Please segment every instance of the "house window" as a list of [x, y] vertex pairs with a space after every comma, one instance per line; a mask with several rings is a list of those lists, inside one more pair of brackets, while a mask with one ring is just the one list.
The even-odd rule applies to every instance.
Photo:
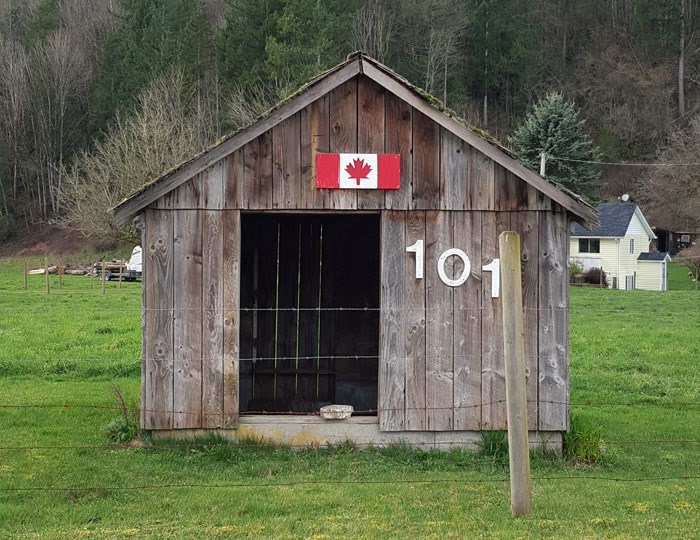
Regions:
[[630, 254], [634, 254], [634, 240], [632, 237], [629, 242], [629, 252]]
[[579, 253], [600, 253], [600, 239], [579, 239]]

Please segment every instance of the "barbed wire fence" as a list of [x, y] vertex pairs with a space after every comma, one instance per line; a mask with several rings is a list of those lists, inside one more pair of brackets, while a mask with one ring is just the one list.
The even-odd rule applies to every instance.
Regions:
[[[493, 478], [467, 478], [447, 479], [401, 478], [382, 480], [363, 479], [353, 480], [264, 480], [233, 482], [158, 482], [129, 485], [42, 485], [16, 486], [0, 483], [0, 492], [13, 493], [51, 492], [68, 490], [79, 491], [203, 490], [210, 489], [272, 489], [286, 487], [338, 486], [343, 485], [500, 484], [508, 482], [508, 478], [504, 476]], [[0, 458], [11, 453], [32, 452], [58, 453], [80, 451], [110, 452], [116, 449], [125, 452], [190, 450], [194, 448], [223, 448], [254, 451], [262, 446], [248, 442], [194, 442], [149, 442], [136, 446], [113, 444], [0, 444]], [[700, 475], [684, 473], [635, 476], [616, 475], [614, 471], [601, 472], [593, 469], [588, 471], [566, 471], [560, 474], [533, 475], [533, 482], [602, 482], [607, 483], [688, 482], [695, 486]], [[593, 401], [582, 400], [554, 401], [539, 401], [531, 404], [567, 405], [571, 410], [584, 410], [588, 408], [633, 408], [637, 409], [654, 408], [695, 412], [700, 408], [700, 402], [691, 399], [680, 400], [667, 396], [657, 396], [654, 400], [642, 401], [623, 400]], [[59, 402], [11, 402], [0, 397], [0, 412], [14, 411], [23, 414], [40, 415], [51, 409], [64, 410], [77, 415], [86, 410], [98, 411], [105, 414], [124, 412], [124, 406], [75, 401]], [[141, 357], [120, 356], [101, 358], [0, 358], [0, 375], [16, 366], [29, 366], [41, 371], [41, 364], [67, 364], [107, 366], [117, 363], [125, 363], [137, 370], [141, 363]], [[700, 438], [691, 436], [686, 438], [672, 438], [658, 437], [627, 439], [605, 439], [604, 445], [622, 448], [647, 445], [682, 448], [688, 451], [689, 460], [697, 460]], [[681, 312], [675, 313], [652, 307], [635, 307], [628, 309], [606, 309], [600, 306], [564, 308], [555, 307], [545, 311], [635, 316], [682, 314], [700, 317], [700, 303], [696, 313]], [[241, 308], [241, 312], [288, 311], [340, 311], [381, 312], [382, 308], [337, 307], [333, 308]], [[273, 357], [238, 357], [237, 362], [312, 360], [317, 356]], [[686, 357], [665, 361], [665, 367], [694, 365], [700, 361], [690, 354]], [[140, 307], [109, 308], [109, 312], [140, 317], [142, 312]], [[347, 360], [369, 359], [378, 360], [380, 355], [328, 355], [328, 358]], [[186, 411], [149, 409], [142, 411], [138, 408], [126, 407], [127, 411], [175, 414], [196, 414]], [[24, 315], [42, 312], [46, 307], [26, 305], [19, 308], [19, 312]], [[247, 413], [275, 416], [299, 415], [293, 411], [279, 412], [260, 410]], [[223, 315], [223, 313], [198, 307], [165, 310], [171, 312], [197, 310], [210, 315]], [[480, 408], [504, 404], [504, 400], [493, 400], [466, 406], [462, 408]], [[576, 357], [574, 361], [588, 364], [605, 363], [605, 358]], [[355, 411], [359, 414], [376, 415], [395, 410], [375, 408]], [[465, 307], [453, 306], [451, 312], [494, 310], [486, 307]], [[81, 291], [64, 288], [62, 294], [82, 295], [98, 294], [99, 290]], [[46, 295], [42, 290], [3, 291], [3, 294], [27, 294]], [[17, 315], [18, 307], [0, 306], [0, 313]], [[547, 355], [525, 355], [533, 362], [546, 361]], [[295, 449], [316, 449], [318, 444], [297, 444]], [[422, 407], [412, 409], [424, 412], [441, 409], [440, 407]], [[454, 443], [435, 441], [434, 446], [454, 447]], [[420, 357], [424, 360], [441, 358], [427, 353]], [[493, 360], [493, 355], [481, 354], [481, 359]], [[436, 309], [422, 308], [428, 316]], [[682, 389], [687, 381], [678, 381], [678, 388]], [[540, 442], [531, 442], [531, 448], [536, 449]], [[403, 361], [413, 361], [415, 357], [403, 357]], [[413, 308], [404, 310], [407, 314], [415, 312]], [[304, 413], [314, 417], [319, 413]], [[205, 362], [211, 358], [198, 358]], [[198, 412], [203, 417], [207, 412]], [[412, 410], [404, 406], [403, 411]]]

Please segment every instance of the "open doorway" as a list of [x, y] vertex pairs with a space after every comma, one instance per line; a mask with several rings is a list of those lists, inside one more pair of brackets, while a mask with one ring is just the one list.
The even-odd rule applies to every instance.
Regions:
[[379, 215], [269, 214], [242, 214], [241, 233], [241, 306], [239, 399], [241, 413], [315, 413], [323, 406], [334, 403], [352, 405], [358, 414], [376, 414], [377, 401], [380, 277]]

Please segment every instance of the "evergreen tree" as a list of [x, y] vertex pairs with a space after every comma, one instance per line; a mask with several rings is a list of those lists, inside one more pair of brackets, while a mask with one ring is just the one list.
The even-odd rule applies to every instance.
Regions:
[[212, 61], [212, 49], [206, 11], [202, 0], [122, 0], [123, 24], [107, 41], [104, 48], [101, 67], [97, 75], [93, 97], [91, 125], [93, 130], [103, 130], [114, 117], [115, 112], [129, 110], [133, 107], [137, 95], [151, 80], [173, 65], [181, 65], [186, 74], [194, 80], [202, 77]]
[[338, 38], [341, 34], [339, 26], [339, 17], [337, 12], [338, 2], [326, 0], [288, 0], [277, 21], [277, 31], [275, 35], [269, 36], [265, 45], [265, 66], [268, 77], [274, 81], [285, 81], [293, 88], [300, 86], [323, 70], [341, 61], [341, 45]]
[[277, 23], [283, 8], [283, 0], [227, 0], [227, 10], [226, 23], [218, 38], [218, 52], [220, 71], [223, 81], [229, 85], [241, 85], [245, 87], [249, 87], [262, 82], [267, 82], [267, 74], [265, 66], [265, 48], [269, 39], [277, 34], [278, 30]]
[[600, 173], [597, 167], [592, 162], [599, 161], [601, 156], [600, 150], [592, 142], [584, 131], [584, 120], [579, 119], [578, 113], [575, 109], [573, 103], [565, 100], [560, 93], [551, 93], [537, 103], [514, 133], [508, 140], [519, 161], [534, 171], [539, 171], [541, 154], [546, 155], [546, 177], [561, 184], [572, 191], [585, 196], [594, 197], [597, 191], [596, 182]]
[[59, 4], [58, 0], [44, 0], [37, 5], [36, 10], [33, 16], [29, 21], [25, 36], [25, 45], [29, 48], [33, 48], [41, 41], [58, 28], [58, 20]]

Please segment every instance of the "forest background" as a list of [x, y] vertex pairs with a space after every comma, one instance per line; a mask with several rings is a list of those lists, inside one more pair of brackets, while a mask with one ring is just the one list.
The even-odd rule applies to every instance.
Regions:
[[[0, 0], [0, 241], [38, 224], [50, 222], [73, 223], [93, 211], [101, 214], [131, 190], [206, 147], [222, 135], [242, 127], [317, 74], [343, 60], [351, 50], [363, 50], [435, 96], [471, 124], [506, 142], [536, 101], [555, 91], [574, 103], [588, 134], [601, 150], [600, 179], [596, 197], [613, 199], [627, 192], [656, 226], [685, 231], [700, 231], [700, 39], [699, 0], [50, 0]], [[103, 216], [93, 230], [83, 227], [83, 233], [105, 238], [117, 235]]]

